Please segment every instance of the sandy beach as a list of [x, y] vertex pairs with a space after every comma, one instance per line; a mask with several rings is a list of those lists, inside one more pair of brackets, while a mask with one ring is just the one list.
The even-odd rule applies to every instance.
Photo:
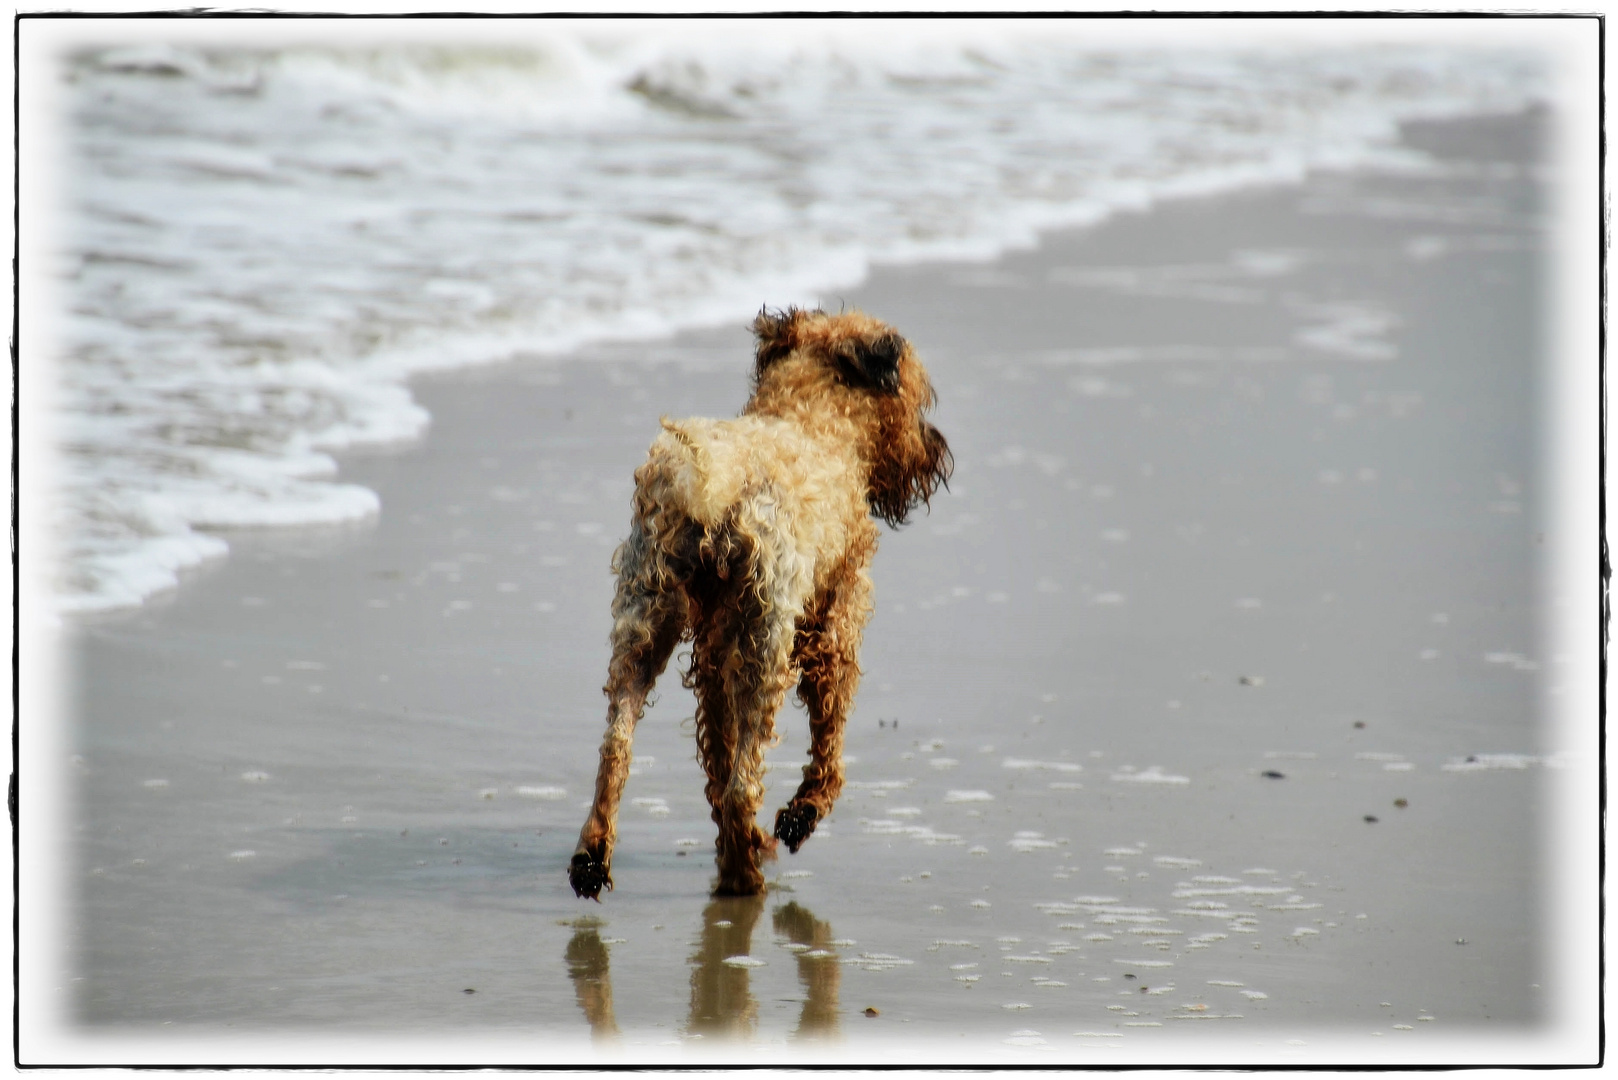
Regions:
[[[1555, 960], [1547, 806], [1571, 759], [1545, 719], [1562, 677], [1538, 624], [1548, 506], [1539, 485], [1546, 193], [1537, 165], [1547, 118], [1531, 114], [1406, 128], [1440, 165], [1401, 173], [1314, 173], [1306, 183], [1165, 203], [986, 262], [887, 267], [824, 305], [859, 306], [904, 331], [930, 367], [958, 471], [927, 517], [883, 538], [842, 801], [804, 849], [769, 866], [772, 890], [756, 900], [711, 900], [713, 834], [690, 733], [691, 698], [670, 671], [639, 730], [614, 864], [616, 887], [599, 906], [574, 897], [564, 873], [590, 795], [603, 716], [611, 551], [627, 528], [632, 474], [663, 416], [732, 416], [745, 400], [751, 341], [740, 326], [416, 380], [432, 428], [412, 445], [345, 455], [339, 477], [380, 495], [381, 515], [357, 527], [226, 533], [232, 552], [134, 612], [72, 622], [67, 945], [50, 986], [87, 1052], [121, 1060], [772, 1062], [821, 1055], [847, 1060], [1041, 1063], [1504, 1060], [1567, 1017]], [[803, 712], [780, 715], [767, 814], [795, 787], [807, 740]]]

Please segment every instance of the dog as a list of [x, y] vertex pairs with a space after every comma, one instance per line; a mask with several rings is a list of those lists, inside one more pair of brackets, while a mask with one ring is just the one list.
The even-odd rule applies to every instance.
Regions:
[[[575, 895], [599, 901], [602, 887], [611, 890], [617, 811], [630, 766], [632, 734], [655, 682], [681, 640], [692, 645], [682, 683], [696, 695], [695, 736], [716, 826], [717, 895], [754, 895], [764, 890], [762, 863], [782, 840], [794, 854], [831, 810], [842, 786], [843, 731], [860, 677], [858, 650], [872, 607], [871, 563], [880, 537], [873, 516], [897, 529], [949, 479], [954, 461], [945, 438], [925, 417], [937, 401], [928, 374], [909, 343], [889, 325], [860, 312], [789, 309], [761, 312], [752, 324], [756, 344], [751, 396], [738, 419], [665, 419], [644, 463], [636, 472], [631, 532], [612, 557], [616, 583], [606, 695], [610, 701], [593, 801], [568, 870]], [[809, 715], [811, 745], [801, 784], [766, 836], [755, 819], [763, 800], [763, 753], [775, 740], [774, 719], [793, 683]]]

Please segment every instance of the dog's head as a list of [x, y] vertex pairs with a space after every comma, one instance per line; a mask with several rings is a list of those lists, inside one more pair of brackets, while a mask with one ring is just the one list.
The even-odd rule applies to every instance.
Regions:
[[868, 497], [872, 512], [892, 526], [903, 525], [917, 505], [926, 505], [939, 486], [947, 484], [954, 462], [945, 438], [925, 417], [936, 400], [928, 375], [909, 343], [889, 325], [857, 311], [834, 315], [790, 308], [783, 312], [761, 311], [752, 326], [757, 338], [754, 394], [745, 411], [793, 417], [807, 427], [829, 430], [852, 423], [868, 473]]

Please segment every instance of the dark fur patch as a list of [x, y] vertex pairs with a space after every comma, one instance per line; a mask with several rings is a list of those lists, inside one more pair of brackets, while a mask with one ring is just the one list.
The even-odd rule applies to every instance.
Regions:
[[900, 381], [899, 367], [905, 344], [904, 339], [895, 333], [888, 333], [871, 340], [856, 339], [844, 342], [835, 355], [839, 370], [850, 385], [885, 393], [898, 392]]
[[755, 352], [756, 360], [755, 380], [771, 365], [789, 355], [797, 345], [794, 331], [801, 312], [795, 307], [789, 307], [784, 311], [771, 312], [765, 307], [760, 310], [752, 325], [756, 340]]
[[953, 470], [953, 456], [942, 433], [930, 423], [923, 422], [921, 432], [922, 449], [920, 460], [880, 461], [872, 470], [869, 502], [873, 513], [891, 527], [897, 528], [908, 523], [910, 513], [919, 506], [930, 506], [930, 498], [940, 486], [946, 489]]

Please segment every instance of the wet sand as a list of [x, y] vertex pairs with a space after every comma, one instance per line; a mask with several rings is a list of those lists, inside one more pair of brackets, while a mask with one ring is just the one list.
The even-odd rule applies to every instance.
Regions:
[[[381, 517], [353, 530], [231, 534], [232, 555], [138, 612], [80, 622], [72, 635], [68, 950], [50, 976], [79, 1053], [126, 1061], [781, 1061], [800, 1054], [858, 1061], [1030, 1062], [1514, 1060], [1558, 1022], [1545, 807], [1571, 760], [1543, 720], [1560, 678], [1535, 621], [1546, 506], [1537, 482], [1545, 194], [1528, 165], [1541, 119], [1519, 118], [1411, 128], [1448, 166], [1415, 175], [1320, 174], [1305, 184], [1167, 204], [982, 264], [886, 268], [840, 297], [898, 325], [928, 360], [959, 469], [928, 517], [883, 540], [842, 801], [805, 849], [768, 867], [773, 889], [756, 900], [710, 900], [713, 836], [690, 732], [691, 698], [670, 672], [640, 728], [614, 865], [617, 887], [600, 906], [574, 898], [564, 872], [591, 789], [602, 716], [612, 548], [627, 527], [631, 477], [662, 415], [732, 415], [745, 400], [749, 339], [739, 327], [423, 380], [415, 388], [434, 425], [419, 445], [345, 457], [341, 475], [381, 494]], [[795, 786], [807, 739], [803, 712], [781, 714], [766, 814]]]

